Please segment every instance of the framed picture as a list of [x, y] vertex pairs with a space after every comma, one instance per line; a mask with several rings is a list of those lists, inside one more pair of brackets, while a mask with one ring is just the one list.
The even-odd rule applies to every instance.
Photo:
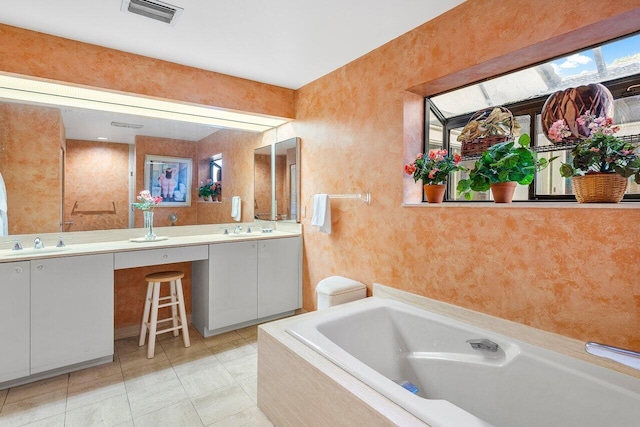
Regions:
[[146, 155], [144, 169], [144, 189], [149, 190], [152, 196], [158, 196], [162, 197], [162, 202], [161, 207], [166, 206], [184, 207], [191, 205], [191, 183], [193, 170], [191, 158], [177, 158], [154, 155]]

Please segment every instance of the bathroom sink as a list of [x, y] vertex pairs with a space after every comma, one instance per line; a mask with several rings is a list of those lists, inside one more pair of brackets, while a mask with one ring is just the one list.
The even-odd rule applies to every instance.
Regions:
[[69, 250], [69, 247], [50, 247], [46, 248], [38, 249], [30, 248], [26, 248], [21, 250], [9, 251], [3, 254], [4, 257], [30, 257], [34, 255], [47, 255], [62, 252]]

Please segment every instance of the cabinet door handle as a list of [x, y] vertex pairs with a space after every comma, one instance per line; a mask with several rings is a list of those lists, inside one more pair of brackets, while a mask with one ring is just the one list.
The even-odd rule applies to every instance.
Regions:
[[168, 259], [169, 255], [167, 254], [165, 254], [161, 257], [164, 259]]
[[255, 244], [251, 244], [251, 248], [255, 248], [257, 246]]
[[19, 274], [23, 273], [23, 269], [20, 267], [16, 267], [18, 268], [15, 268], [14, 272], [17, 274]]
[[261, 248], [265, 248], [266, 246], [265, 242], [264, 244], [263, 242], [261, 245]]
[[44, 265], [41, 264], [36, 266], [37, 270], [44, 270]]

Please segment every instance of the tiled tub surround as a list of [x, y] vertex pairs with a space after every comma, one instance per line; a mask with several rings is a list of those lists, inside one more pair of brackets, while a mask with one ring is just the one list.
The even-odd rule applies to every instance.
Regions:
[[[400, 398], [404, 392], [409, 399], [422, 400], [381, 377], [369, 387], [287, 333], [286, 328], [298, 329], [303, 322], [314, 322], [327, 313], [339, 315], [350, 308], [339, 306], [293, 319], [287, 319], [261, 326], [259, 333], [259, 406], [278, 425], [349, 425], [362, 419], [382, 425], [426, 425], [399, 406], [388, 401], [373, 389], [377, 386], [397, 388]], [[639, 407], [628, 403], [640, 398], [640, 372], [612, 362], [589, 355], [584, 352], [584, 343], [525, 326], [410, 294], [380, 285], [374, 285], [374, 295], [398, 300], [446, 317], [486, 330], [489, 338], [505, 346], [506, 358], [516, 357], [506, 366], [517, 367], [518, 358], [530, 362], [540, 356], [527, 351], [537, 350], [528, 345], [539, 347], [568, 366], [567, 370], [558, 370], [545, 382], [550, 396], [565, 386], [567, 402], [556, 409], [558, 414], [567, 414], [568, 420], [579, 420], [583, 414], [571, 414], [571, 410], [579, 410], [580, 405], [588, 404], [583, 410], [588, 410], [590, 404], [597, 413], [591, 418], [587, 418], [579, 425], [605, 425], [629, 425], [629, 417], [636, 420], [640, 413]], [[476, 387], [487, 387], [486, 394], [495, 386], [516, 398], [520, 395], [531, 397], [535, 405], [541, 404], [545, 393], [537, 398], [530, 394], [533, 390], [516, 391], [521, 384], [500, 383], [498, 371], [494, 379], [490, 374], [486, 382], [480, 381], [481, 372], [470, 370], [465, 378], [450, 378], [457, 386], [469, 391]], [[493, 417], [494, 425], [529, 425], [519, 419], [526, 411], [517, 411], [512, 401], [502, 409], [516, 412]], [[373, 367], [380, 368], [384, 350], [375, 348], [375, 339], [368, 339], [367, 365], [361, 373]], [[531, 425], [569, 425], [572, 421], [540, 418], [554, 412], [539, 408], [540, 412], [529, 418]], [[451, 415], [440, 419], [432, 417], [430, 426], [465, 425], [487, 425], [473, 417], [457, 424]], [[348, 347], [358, 340], [366, 340], [366, 331], [351, 331]], [[355, 361], [358, 370], [358, 362], [348, 356], [338, 361], [350, 369]], [[525, 377], [535, 370], [538, 363], [547, 363], [545, 358], [526, 367]], [[344, 355], [330, 346], [326, 350], [331, 358]], [[569, 384], [566, 379], [574, 373], [581, 384]], [[353, 308], [365, 307], [370, 301], [352, 303]], [[614, 393], [620, 393], [621, 400], [607, 401]], [[612, 393], [599, 395], [600, 386], [604, 390], [609, 388]], [[432, 382], [434, 393], [440, 393], [440, 386]], [[506, 336], [513, 337], [515, 344], [503, 341]], [[447, 404], [436, 400], [429, 403], [435, 406]], [[428, 397], [448, 399], [444, 391], [442, 395]], [[532, 376], [544, 380], [544, 372]], [[578, 372], [585, 368], [593, 377]], [[379, 332], [378, 338], [385, 335], [379, 328], [372, 328]], [[506, 398], [497, 397], [496, 402], [507, 402]], [[552, 370], [560, 366], [551, 360]], [[604, 417], [607, 422], [597, 421], [597, 416]], [[588, 401], [590, 393], [598, 401]], [[508, 416], [515, 417], [518, 421], [508, 420]], [[417, 402], [419, 408], [424, 408], [425, 404]], [[605, 378], [592, 382], [591, 378]], [[618, 373], [602, 368], [613, 368]], [[553, 384], [554, 379], [560, 380], [559, 384]], [[325, 397], [329, 391], [334, 397]]]
[[[264, 234], [254, 228], [254, 232], [225, 236], [219, 231], [220, 225], [158, 228], [158, 234], [171, 236], [167, 240], [139, 243], [131, 242], [127, 239], [145, 234], [143, 229], [69, 233], [64, 237], [71, 237], [65, 248], [55, 248], [56, 233], [39, 235], [46, 244], [41, 253], [29, 248], [34, 236], [21, 236], [26, 249], [20, 251], [0, 250], [0, 266], [9, 279], [0, 289], [5, 297], [15, 299], [15, 303], [7, 308], [3, 318], [27, 331], [26, 342], [11, 329], [2, 334], [3, 339], [20, 342], [7, 356], [8, 364], [0, 372], [0, 387], [13, 386], [107, 362], [111, 359], [114, 321], [113, 304], [113, 275], [122, 269], [144, 268], [154, 265], [161, 270], [181, 262], [188, 272], [192, 260], [193, 271], [200, 271], [192, 286], [219, 288], [233, 285], [234, 275], [232, 270], [226, 282], [215, 281], [215, 272], [209, 270], [209, 249], [214, 248], [219, 252], [238, 245], [255, 247], [254, 251], [272, 256], [273, 248], [288, 243], [300, 245], [300, 224], [282, 226], [290, 231], [275, 230]], [[207, 334], [216, 334], [287, 314], [300, 307], [299, 276], [289, 274], [286, 287], [280, 286], [271, 287], [274, 280], [258, 280], [253, 285], [270, 294], [281, 295], [277, 289], [285, 290], [286, 305], [270, 305], [265, 309], [260, 300], [256, 309], [237, 321], [222, 322]], [[33, 353], [34, 341], [41, 346], [45, 345], [44, 350]], [[59, 343], [70, 343], [66, 345], [48, 344], [55, 336]], [[93, 320], [89, 323], [77, 323], [79, 317]], [[199, 305], [198, 310], [209, 310], [207, 302]], [[137, 334], [138, 324], [127, 336]], [[26, 305], [27, 309], [15, 309], [19, 304]], [[137, 319], [141, 318], [142, 308], [140, 304]], [[232, 232], [237, 224], [228, 224]], [[143, 284], [144, 273], [137, 280]], [[29, 349], [29, 332], [31, 336], [31, 353]], [[249, 224], [240, 223], [245, 231]], [[276, 262], [274, 269], [282, 263]], [[273, 225], [265, 222], [263, 226]]]
[[253, 326], [205, 339], [200, 336], [194, 328], [190, 329], [191, 347], [184, 348], [180, 337], [165, 334], [159, 337], [154, 359], [146, 359], [146, 347], [138, 347], [136, 338], [116, 340], [114, 359], [111, 363], [0, 391], [0, 425], [4, 427], [31, 426], [63, 427], [110, 426], [166, 426], [267, 427], [272, 425], [257, 407], [257, 327]]

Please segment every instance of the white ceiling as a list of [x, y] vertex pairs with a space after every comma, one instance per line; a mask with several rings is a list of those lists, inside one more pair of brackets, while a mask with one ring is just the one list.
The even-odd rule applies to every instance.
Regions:
[[465, 0], [163, 0], [185, 10], [173, 26], [120, 10], [121, 0], [0, 0], [0, 23], [24, 28], [76, 40], [288, 88], [296, 89], [336, 69], [456, 6]]

